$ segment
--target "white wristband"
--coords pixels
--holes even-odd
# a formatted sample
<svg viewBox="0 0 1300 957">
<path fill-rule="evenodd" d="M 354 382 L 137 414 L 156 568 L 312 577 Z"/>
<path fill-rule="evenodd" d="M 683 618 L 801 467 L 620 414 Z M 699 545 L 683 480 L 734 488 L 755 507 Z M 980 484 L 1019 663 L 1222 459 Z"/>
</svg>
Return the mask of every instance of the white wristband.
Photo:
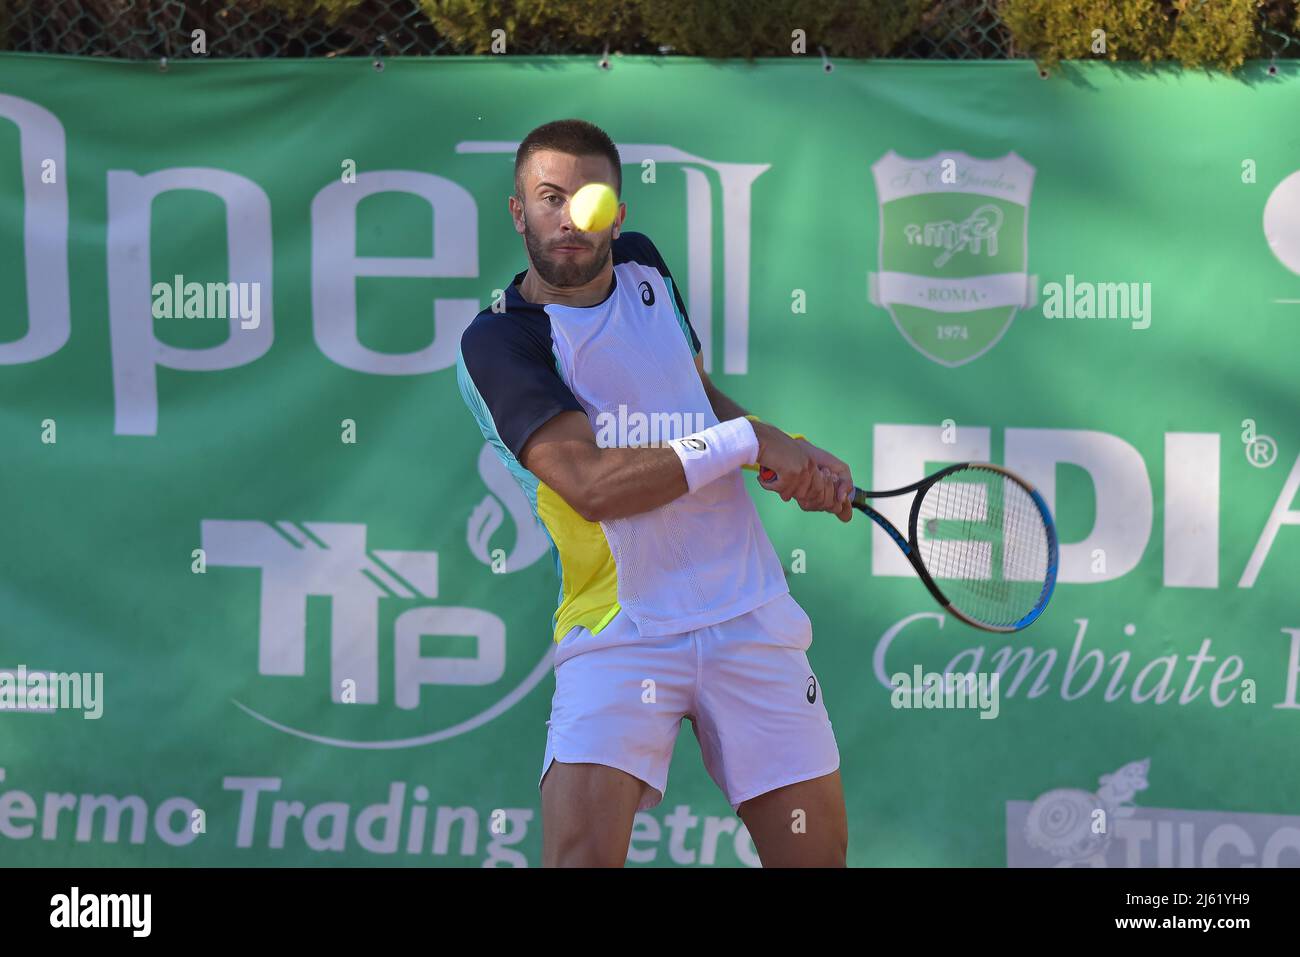
<svg viewBox="0 0 1300 957">
<path fill-rule="evenodd" d="M 743 417 L 722 422 L 709 428 L 681 438 L 670 440 L 668 444 L 674 449 L 682 463 L 690 493 L 737 469 L 756 460 L 760 446 L 751 421 Z"/>
</svg>

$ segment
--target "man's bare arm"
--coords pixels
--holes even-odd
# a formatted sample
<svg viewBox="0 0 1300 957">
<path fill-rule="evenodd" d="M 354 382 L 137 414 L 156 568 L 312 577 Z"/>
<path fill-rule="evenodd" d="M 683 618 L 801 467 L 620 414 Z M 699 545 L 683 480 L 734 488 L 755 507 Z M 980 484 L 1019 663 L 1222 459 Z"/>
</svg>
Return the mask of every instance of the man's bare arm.
<svg viewBox="0 0 1300 957">
<path fill-rule="evenodd" d="M 707 396 L 716 416 L 721 421 L 748 415 L 747 411 L 715 386 L 703 367 L 702 354 L 696 354 L 695 363 Z"/>
<path fill-rule="evenodd" d="M 574 411 L 557 414 L 534 432 L 521 451 L 520 463 L 560 495 L 584 520 L 599 521 L 625 517 L 661 507 L 690 491 L 680 456 L 671 447 L 600 448 L 586 414 Z M 817 447 L 790 439 L 786 433 L 764 422 L 752 423 L 759 447 L 757 461 L 774 469 L 780 477 L 777 485 L 770 486 L 787 500 L 794 497 L 805 510 L 822 509 L 831 510 L 836 496 L 834 483 L 822 474 Z M 746 416 L 745 410 L 715 387 L 704 372 L 699 355 L 695 361 L 711 404 L 720 422 Z"/>
<path fill-rule="evenodd" d="M 847 465 L 829 453 L 804 440 L 797 440 L 807 449 L 813 463 L 833 477 L 833 483 L 823 483 L 819 494 L 814 486 L 811 494 L 795 495 L 792 487 L 781 481 L 769 487 L 787 501 L 793 496 L 804 510 L 822 510 L 834 512 L 842 521 L 848 521 L 852 514 L 850 498 L 853 487 L 851 472 Z M 703 367 L 702 354 L 696 354 L 695 363 L 711 406 L 720 421 L 748 415 L 747 411 L 714 385 Z M 761 448 L 759 462 L 770 467 L 769 458 L 779 442 L 789 440 L 787 434 L 767 423 L 753 422 Z"/>
<path fill-rule="evenodd" d="M 721 391 L 711 380 L 704 368 L 702 354 L 697 354 L 694 361 L 710 404 L 720 422 L 735 418 L 744 417 L 749 414 L 743 407 Z M 783 439 L 788 438 L 787 434 L 769 424 L 760 421 L 752 423 L 760 443 L 760 461 L 762 461 L 762 453 L 775 435 Z"/>
<path fill-rule="evenodd" d="M 520 462 L 556 492 L 588 522 L 621 518 L 658 508 L 690 491 L 681 459 L 672 447 L 600 448 L 585 413 L 575 412 L 558 413 L 535 432 L 521 449 Z M 825 488 L 832 488 L 808 453 L 784 433 L 762 423 L 754 423 L 759 442 L 758 460 L 782 470 L 782 482 L 789 483 L 801 505 L 823 497 Z M 764 447 L 764 436 L 775 437 L 771 448 Z"/>
<path fill-rule="evenodd" d="M 587 521 L 599 521 L 625 517 L 658 508 L 687 493 L 688 487 L 684 469 L 676 452 L 668 446 L 644 448 L 602 448 L 597 445 L 589 420 L 583 412 L 562 412 L 549 420 L 531 436 L 521 451 L 521 464 L 554 490 Z"/>
</svg>

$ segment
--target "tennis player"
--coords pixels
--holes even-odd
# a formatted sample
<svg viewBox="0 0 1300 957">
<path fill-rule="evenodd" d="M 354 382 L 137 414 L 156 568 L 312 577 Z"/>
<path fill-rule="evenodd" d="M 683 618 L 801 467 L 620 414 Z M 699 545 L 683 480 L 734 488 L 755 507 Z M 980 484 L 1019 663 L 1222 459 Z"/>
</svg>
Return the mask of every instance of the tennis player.
<svg viewBox="0 0 1300 957">
<path fill-rule="evenodd" d="M 691 721 L 708 772 L 745 823 L 764 866 L 845 866 L 847 827 L 837 748 L 821 687 L 805 655 L 813 637 L 810 620 L 793 597 L 747 491 L 742 465 L 757 463 L 778 473 L 765 487 L 811 511 L 827 511 L 848 522 L 853 478 L 842 460 L 751 416 L 710 382 L 680 291 L 654 244 L 643 234 L 621 231 L 626 204 L 604 232 L 580 232 L 568 218 L 568 197 L 594 181 L 621 192 L 621 159 L 611 139 L 592 123 L 571 119 L 548 123 L 530 132 L 517 150 L 511 213 L 530 265 L 514 277 L 498 306 L 481 312 L 463 334 L 458 362 L 458 385 L 485 438 L 522 488 L 549 536 L 561 586 L 553 623 L 555 688 L 541 775 L 544 866 L 623 866 L 636 814 L 661 802 L 681 720 Z M 664 426 L 658 444 L 644 441 L 649 421 Z"/>
</svg>

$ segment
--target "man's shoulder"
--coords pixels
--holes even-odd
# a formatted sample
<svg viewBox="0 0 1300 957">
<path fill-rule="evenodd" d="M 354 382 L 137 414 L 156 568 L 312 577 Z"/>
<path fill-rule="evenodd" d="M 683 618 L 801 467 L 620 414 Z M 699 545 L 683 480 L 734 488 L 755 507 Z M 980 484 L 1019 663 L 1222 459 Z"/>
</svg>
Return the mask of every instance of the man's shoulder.
<svg viewBox="0 0 1300 957">
<path fill-rule="evenodd" d="M 658 268 L 662 265 L 662 258 L 654 244 L 645 233 L 634 232 L 622 232 L 611 244 L 612 257 L 615 265 L 626 262 L 631 262 Z"/>
<path fill-rule="evenodd" d="M 526 346 L 544 342 L 549 336 L 548 326 L 549 320 L 544 309 L 502 292 L 503 298 L 495 305 L 482 309 L 466 327 L 460 341 L 462 355 L 469 355 L 486 351 L 498 351 L 509 345 Z"/>
</svg>

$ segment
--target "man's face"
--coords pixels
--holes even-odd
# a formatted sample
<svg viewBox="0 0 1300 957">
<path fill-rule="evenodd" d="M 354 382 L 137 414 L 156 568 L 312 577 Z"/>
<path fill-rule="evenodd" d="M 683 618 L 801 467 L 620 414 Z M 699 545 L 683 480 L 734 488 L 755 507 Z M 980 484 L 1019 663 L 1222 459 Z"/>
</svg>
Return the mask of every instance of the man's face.
<svg viewBox="0 0 1300 957">
<path fill-rule="evenodd" d="M 512 203 L 517 230 L 522 232 L 531 262 L 541 278 L 553 287 L 580 287 L 595 278 L 609 261 L 611 244 L 626 213 L 622 203 L 612 226 L 600 232 L 585 232 L 577 229 L 569 219 L 568 198 L 585 184 L 599 182 L 614 186 L 614 172 L 608 159 L 600 154 L 576 156 L 550 150 L 540 150 L 530 156 L 522 170 L 523 204 Z"/>
</svg>

